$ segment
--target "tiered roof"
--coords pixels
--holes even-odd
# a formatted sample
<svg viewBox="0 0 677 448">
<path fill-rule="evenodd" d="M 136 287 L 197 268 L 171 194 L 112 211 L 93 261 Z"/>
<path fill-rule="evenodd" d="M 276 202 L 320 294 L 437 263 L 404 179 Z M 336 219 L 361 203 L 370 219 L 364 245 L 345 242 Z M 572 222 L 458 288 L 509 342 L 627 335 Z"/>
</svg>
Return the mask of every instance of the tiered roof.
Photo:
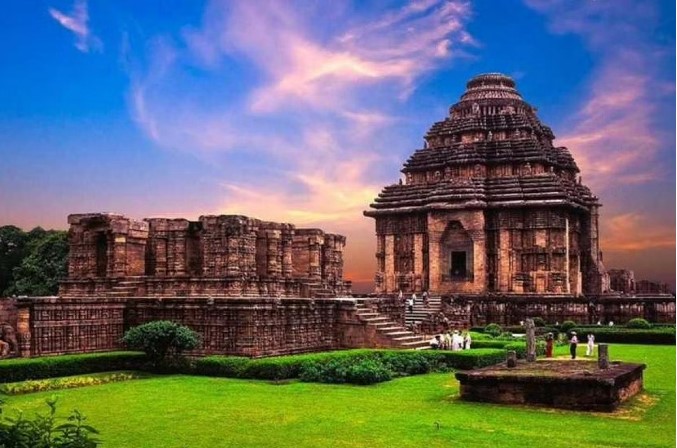
<svg viewBox="0 0 677 448">
<path fill-rule="evenodd" d="M 427 144 L 425 148 L 417 150 L 405 163 L 402 172 L 407 175 L 408 183 L 385 187 L 365 214 L 369 216 L 435 209 L 475 207 L 502 207 L 548 205 L 558 204 L 585 208 L 598 204 L 597 199 L 577 178 L 579 169 L 567 148 L 552 146 L 554 136 L 550 128 L 541 123 L 534 108 L 524 101 L 515 87 L 515 82 L 508 76 L 496 73 L 488 73 L 471 79 L 459 102 L 450 107 L 448 117 L 432 126 L 425 137 Z M 450 176 L 449 170 L 464 167 L 466 177 Z M 505 174 L 507 167 L 514 167 L 514 174 Z M 495 173 L 498 167 L 503 167 L 500 175 Z"/>
</svg>

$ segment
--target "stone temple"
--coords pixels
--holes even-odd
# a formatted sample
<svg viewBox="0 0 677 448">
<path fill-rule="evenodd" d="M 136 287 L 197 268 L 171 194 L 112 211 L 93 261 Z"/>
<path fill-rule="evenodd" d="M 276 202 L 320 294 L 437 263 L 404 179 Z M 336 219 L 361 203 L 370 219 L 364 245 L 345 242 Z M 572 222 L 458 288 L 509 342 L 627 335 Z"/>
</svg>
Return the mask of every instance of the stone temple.
<svg viewBox="0 0 677 448">
<path fill-rule="evenodd" d="M 347 239 L 337 234 L 241 216 L 202 216 L 197 220 L 153 218 L 138 221 L 118 214 L 94 213 L 69 215 L 69 278 L 62 280 L 58 297 L 30 297 L 0 300 L 0 330 L 17 338 L 7 338 L 12 356 L 36 356 L 124 349 L 120 339 L 128 328 L 153 320 L 170 320 L 189 326 L 201 335 L 201 344 L 191 355 L 225 354 L 255 357 L 360 347 L 427 348 L 429 335 L 439 330 L 440 321 L 459 329 L 491 323 L 513 325 L 536 315 L 549 322 L 572 320 L 579 323 L 624 322 L 638 316 L 653 322 L 675 322 L 675 296 L 651 290 L 651 294 L 639 294 L 632 276 L 614 272 L 614 284 L 623 285 L 625 294 L 610 292 L 598 245 L 598 199 L 581 182 L 577 166 L 566 148 L 553 146 L 554 133 L 539 121 L 534 108 L 523 100 L 511 78 L 500 74 L 487 74 L 471 79 L 460 101 L 451 107 L 448 117 L 432 126 L 426 135 L 424 148 L 416 151 L 404 165 L 405 183 L 387 186 L 365 214 L 376 219 L 377 259 L 376 294 L 364 298 L 351 295 L 350 282 L 343 279 L 343 250 Z M 430 309 L 419 303 L 407 314 L 398 292 L 430 292 Z"/>
<path fill-rule="evenodd" d="M 429 291 L 432 295 L 498 293 L 599 294 L 608 290 L 608 278 L 602 264 L 598 233 L 598 198 L 581 182 L 580 171 L 567 148 L 553 145 L 554 133 L 538 119 L 535 108 L 523 100 L 512 78 L 498 73 L 488 73 L 471 78 L 459 102 L 450 107 L 448 116 L 433 125 L 424 137 L 424 147 L 416 151 L 404 164 L 405 183 L 386 186 L 364 214 L 376 220 L 377 258 L 376 292 L 384 293 Z"/>
</svg>

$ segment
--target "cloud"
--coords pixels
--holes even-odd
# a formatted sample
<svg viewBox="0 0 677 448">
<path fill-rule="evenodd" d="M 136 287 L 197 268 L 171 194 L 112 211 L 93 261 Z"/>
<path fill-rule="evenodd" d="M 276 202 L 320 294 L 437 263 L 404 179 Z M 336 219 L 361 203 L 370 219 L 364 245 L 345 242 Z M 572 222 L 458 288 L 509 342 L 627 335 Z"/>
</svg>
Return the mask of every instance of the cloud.
<svg viewBox="0 0 677 448">
<path fill-rule="evenodd" d="M 658 125 L 657 120 L 663 112 L 661 101 L 668 90 L 674 94 L 674 85 L 661 70 L 663 58 L 671 49 L 656 43 L 645 30 L 659 18 L 655 5 L 635 0 L 571 2 L 560 0 L 526 0 L 526 4 L 548 16 L 551 30 L 556 33 L 574 33 L 581 37 L 599 62 L 590 78 L 587 97 L 581 103 L 578 113 L 566 124 L 557 142 L 569 147 L 580 166 L 587 182 L 595 189 L 602 190 L 624 184 L 642 184 L 667 178 L 667 173 L 658 161 L 661 155 L 670 150 L 674 136 Z"/>
<path fill-rule="evenodd" d="M 627 213 L 608 218 L 606 225 L 607 231 L 602 240 L 603 247 L 607 250 L 612 251 L 637 251 L 660 248 L 672 248 L 674 251 L 675 243 L 675 231 L 674 226 L 670 226 L 666 224 L 660 225 L 656 225 L 651 218 L 638 213 Z"/>
<path fill-rule="evenodd" d="M 91 32 L 88 26 L 89 17 L 87 0 L 76 0 L 70 14 L 66 14 L 54 8 L 48 8 L 49 14 L 62 26 L 73 33 L 76 37 L 75 46 L 79 51 L 86 53 L 92 50 L 100 51 L 102 47 L 101 41 L 95 36 Z"/>
</svg>

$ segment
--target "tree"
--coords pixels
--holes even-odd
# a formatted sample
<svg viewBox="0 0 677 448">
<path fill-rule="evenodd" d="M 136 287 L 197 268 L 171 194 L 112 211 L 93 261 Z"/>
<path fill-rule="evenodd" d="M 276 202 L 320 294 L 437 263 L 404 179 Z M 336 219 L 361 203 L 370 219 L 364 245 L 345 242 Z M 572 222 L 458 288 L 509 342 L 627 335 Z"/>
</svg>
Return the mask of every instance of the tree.
<svg viewBox="0 0 677 448">
<path fill-rule="evenodd" d="M 152 321 L 129 329 L 125 334 L 122 341 L 131 349 L 144 351 L 152 363 L 156 366 L 163 365 L 170 354 L 177 360 L 184 351 L 194 349 L 198 347 L 200 342 L 200 338 L 198 334 L 189 328 L 170 321 Z"/>
<path fill-rule="evenodd" d="M 47 231 L 37 228 L 28 233 L 30 237 L 26 249 L 27 254 L 18 266 L 13 269 L 13 283 L 5 292 L 9 295 L 54 295 L 58 293 L 58 282 L 67 275 L 67 262 L 68 250 L 67 231 Z"/>
<path fill-rule="evenodd" d="M 26 233 L 16 226 L 8 225 L 0 227 L 0 296 L 4 291 L 8 290 L 13 283 L 13 269 L 18 267 L 25 255 L 25 248 L 28 237 Z"/>
</svg>

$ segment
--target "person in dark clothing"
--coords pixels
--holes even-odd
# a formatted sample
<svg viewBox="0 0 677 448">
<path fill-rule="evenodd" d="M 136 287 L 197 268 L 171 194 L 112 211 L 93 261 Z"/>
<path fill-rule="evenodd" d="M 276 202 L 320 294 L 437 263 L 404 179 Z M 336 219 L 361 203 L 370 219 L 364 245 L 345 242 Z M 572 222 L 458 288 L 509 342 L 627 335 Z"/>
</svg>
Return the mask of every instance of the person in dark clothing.
<svg viewBox="0 0 677 448">
<path fill-rule="evenodd" d="M 576 359 L 576 352 L 578 341 L 576 334 L 576 332 L 572 332 L 571 334 L 570 345 L 570 349 L 571 359 L 574 360 Z"/>
</svg>

